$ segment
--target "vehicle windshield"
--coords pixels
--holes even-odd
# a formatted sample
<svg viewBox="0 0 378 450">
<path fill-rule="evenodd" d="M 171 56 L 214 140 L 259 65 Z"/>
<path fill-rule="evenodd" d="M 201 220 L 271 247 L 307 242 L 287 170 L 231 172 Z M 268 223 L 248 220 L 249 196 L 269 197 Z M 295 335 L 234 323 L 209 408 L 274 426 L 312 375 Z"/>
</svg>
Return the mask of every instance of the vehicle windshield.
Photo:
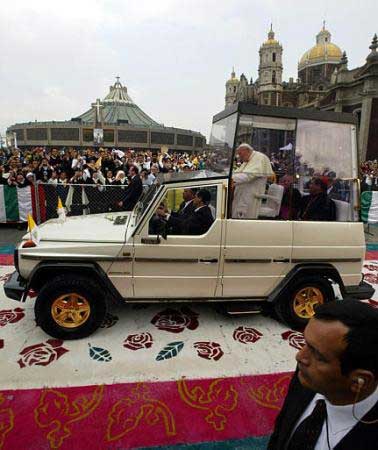
<svg viewBox="0 0 378 450">
<path fill-rule="evenodd" d="M 209 146 L 206 157 L 206 169 L 210 172 L 217 174 L 217 176 L 229 176 L 232 163 L 233 148 L 237 121 L 237 112 L 227 117 L 214 123 L 213 124 L 211 132 Z"/>
<path fill-rule="evenodd" d="M 151 185 L 147 186 L 144 187 L 144 191 L 135 208 L 136 216 L 136 222 L 134 223 L 138 224 L 140 220 L 146 211 L 149 205 L 153 200 L 161 187 L 161 182 L 160 184 L 158 180 L 157 182 Z"/>
</svg>

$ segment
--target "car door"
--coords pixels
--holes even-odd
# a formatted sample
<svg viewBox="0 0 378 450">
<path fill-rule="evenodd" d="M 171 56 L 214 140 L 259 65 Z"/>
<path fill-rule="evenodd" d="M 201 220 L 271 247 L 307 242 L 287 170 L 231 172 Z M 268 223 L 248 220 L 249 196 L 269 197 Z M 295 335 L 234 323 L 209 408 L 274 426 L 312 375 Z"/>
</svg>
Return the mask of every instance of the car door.
<svg viewBox="0 0 378 450">
<path fill-rule="evenodd" d="M 199 235 L 168 235 L 166 239 L 149 234 L 149 219 L 140 231 L 134 237 L 134 251 L 133 280 L 134 294 L 136 298 L 154 298 L 158 299 L 175 298 L 189 299 L 194 298 L 213 298 L 219 282 L 219 263 L 220 259 L 222 222 L 220 209 L 222 189 L 222 184 L 208 187 L 212 193 L 211 207 L 214 215 L 214 221 L 206 233 Z M 177 207 L 179 203 L 174 191 L 179 192 L 179 188 L 168 188 L 164 198 L 170 199 L 170 208 Z M 154 205 L 148 218 L 151 219 L 158 205 Z M 200 187 L 206 189 L 205 185 Z"/>
<path fill-rule="evenodd" d="M 292 237 L 292 221 L 266 220 L 249 220 L 227 219 L 223 257 L 222 293 L 224 297 L 236 298 L 251 297 L 266 297 L 289 271 L 291 267 Z"/>
</svg>

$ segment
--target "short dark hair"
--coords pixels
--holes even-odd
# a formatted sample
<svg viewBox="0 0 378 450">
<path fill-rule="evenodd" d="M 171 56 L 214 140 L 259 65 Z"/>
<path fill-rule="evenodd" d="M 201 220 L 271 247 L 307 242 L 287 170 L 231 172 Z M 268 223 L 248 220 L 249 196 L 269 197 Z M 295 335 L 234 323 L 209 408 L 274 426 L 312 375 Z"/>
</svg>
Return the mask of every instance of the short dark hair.
<svg viewBox="0 0 378 450">
<path fill-rule="evenodd" d="M 207 204 L 209 203 L 211 199 L 211 195 L 209 191 L 202 189 L 197 192 L 196 191 L 196 196 L 200 198 L 201 199 L 203 203 Z"/>
<path fill-rule="evenodd" d="M 378 310 L 369 305 L 358 300 L 345 300 L 339 301 L 335 300 L 321 305 L 316 310 L 315 315 L 315 319 L 327 321 L 339 321 L 349 328 L 344 338 L 347 346 L 340 358 L 341 373 L 347 376 L 353 369 L 363 369 L 371 371 L 378 379 Z"/>
<path fill-rule="evenodd" d="M 313 178 L 311 182 L 312 183 L 316 185 L 320 186 L 323 192 L 326 192 L 328 187 L 326 183 L 320 178 Z"/>
<path fill-rule="evenodd" d="M 139 174 L 139 170 L 137 166 L 133 165 L 129 168 L 132 169 L 133 169 L 134 173 L 137 175 Z"/>
</svg>

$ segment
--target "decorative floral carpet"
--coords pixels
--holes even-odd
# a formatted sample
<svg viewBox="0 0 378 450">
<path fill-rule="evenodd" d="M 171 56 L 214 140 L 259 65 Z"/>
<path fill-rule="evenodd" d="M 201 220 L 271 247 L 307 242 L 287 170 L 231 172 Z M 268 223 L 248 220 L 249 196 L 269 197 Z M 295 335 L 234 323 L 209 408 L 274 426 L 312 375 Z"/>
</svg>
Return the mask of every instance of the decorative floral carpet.
<svg viewBox="0 0 378 450">
<path fill-rule="evenodd" d="M 1 266 L 0 274 L 0 449 L 17 450 L 50 449 L 121 449 L 158 447 L 173 449 L 185 448 L 192 449 L 264 449 L 285 395 L 295 363 L 294 355 L 303 344 L 303 336 L 269 318 L 257 315 L 239 318 L 224 317 L 212 305 L 128 306 L 110 311 L 100 330 L 88 338 L 78 341 L 63 341 L 50 338 L 35 326 L 33 309 L 34 300 L 29 298 L 26 303 L 18 303 L 5 297 L 1 286 L 13 270 L 12 266 Z M 378 260 L 366 261 L 365 280 L 378 285 Z"/>
</svg>

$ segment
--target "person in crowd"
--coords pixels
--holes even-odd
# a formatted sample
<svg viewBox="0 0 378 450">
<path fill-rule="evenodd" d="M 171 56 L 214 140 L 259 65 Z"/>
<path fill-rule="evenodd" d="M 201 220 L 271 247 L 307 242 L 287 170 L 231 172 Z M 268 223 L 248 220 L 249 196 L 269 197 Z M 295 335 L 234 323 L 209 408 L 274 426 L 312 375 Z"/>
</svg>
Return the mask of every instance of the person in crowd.
<svg viewBox="0 0 378 450">
<path fill-rule="evenodd" d="M 17 173 L 16 178 L 16 186 L 20 188 L 24 188 L 24 187 L 28 186 L 28 182 L 27 181 L 24 177 L 22 173 Z"/>
<path fill-rule="evenodd" d="M 293 176 L 289 175 L 284 175 L 280 180 L 280 184 L 284 187 L 284 191 L 279 214 L 279 218 L 285 220 L 297 220 L 301 204 L 301 195 L 298 189 L 294 187 L 293 182 Z"/>
<path fill-rule="evenodd" d="M 330 170 L 327 174 L 327 195 L 329 199 L 336 200 L 343 200 L 343 188 L 341 182 L 336 177 L 336 173 Z"/>
<path fill-rule="evenodd" d="M 28 172 L 26 175 L 26 179 L 29 186 L 34 186 L 36 183 L 36 177 L 34 173 L 32 172 Z"/>
<path fill-rule="evenodd" d="M 57 184 L 64 185 L 66 185 L 68 182 L 67 175 L 65 171 L 61 171 L 59 174 L 58 181 L 57 179 Z"/>
<path fill-rule="evenodd" d="M 49 184 L 56 185 L 57 185 L 58 181 L 58 175 L 56 170 L 53 170 L 51 174 L 51 176 L 47 183 Z"/>
<path fill-rule="evenodd" d="M 143 186 L 139 173 L 138 168 L 134 166 L 131 166 L 129 172 L 129 184 L 126 190 L 122 200 L 118 202 L 118 206 L 125 211 L 132 211 L 137 202 L 142 194 L 143 190 Z"/>
<path fill-rule="evenodd" d="M 255 150 L 248 143 L 241 143 L 236 151 L 241 164 L 234 170 L 232 179 L 234 187 L 232 207 L 232 218 L 247 219 L 257 218 L 259 207 L 261 203 L 261 199 L 257 197 L 264 193 L 268 177 L 271 177 L 274 173 L 272 169 L 270 161 L 268 157 L 262 153 Z"/>
<path fill-rule="evenodd" d="M 106 173 L 106 179 L 105 177 L 106 183 L 106 185 L 112 185 L 115 180 L 114 175 L 113 177 L 113 172 L 110 170 L 109 169 Z"/>
<path fill-rule="evenodd" d="M 40 165 L 39 165 L 37 173 L 37 180 L 47 183 L 51 176 L 52 172 L 52 168 L 49 163 L 47 158 L 43 158 Z"/>
<path fill-rule="evenodd" d="M 167 226 L 168 234 L 195 235 L 200 235 L 206 233 L 209 229 L 214 221 L 214 220 L 211 210 L 208 206 L 211 200 L 211 195 L 209 191 L 201 188 L 195 195 L 192 201 L 193 203 L 193 209 L 190 214 L 185 214 L 179 215 L 169 214 L 165 207 L 158 207 L 157 214 L 167 221 Z"/>
<path fill-rule="evenodd" d="M 336 221 L 336 208 L 335 204 L 327 195 L 327 184 L 320 178 L 313 178 L 310 183 L 309 188 L 310 195 L 303 196 L 301 201 L 299 218 L 302 220 L 311 221 Z"/>
<path fill-rule="evenodd" d="M 141 177 L 143 186 L 148 186 L 152 185 L 155 181 L 155 176 L 152 174 L 146 169 L 142 169 L 141 173 Z"/>
<path fill-rule="evenodd" d="M 268 445 L 268 450 L 377 450 L 378 439 L 378 310 L 367 304 L 353 300 L 333 301 L 320 306 L 304 331 L 305 344 L 296 356 L 297 369 L 291 381 L 284 404 L 276 420 L 274 431 Z"/>
<path fill-rule="evenodd" d="M 0 185 L 7 185 L 7 180 L 4 176 L 4 166 L 2 165 L 0 165 Z"/>
</svg>

